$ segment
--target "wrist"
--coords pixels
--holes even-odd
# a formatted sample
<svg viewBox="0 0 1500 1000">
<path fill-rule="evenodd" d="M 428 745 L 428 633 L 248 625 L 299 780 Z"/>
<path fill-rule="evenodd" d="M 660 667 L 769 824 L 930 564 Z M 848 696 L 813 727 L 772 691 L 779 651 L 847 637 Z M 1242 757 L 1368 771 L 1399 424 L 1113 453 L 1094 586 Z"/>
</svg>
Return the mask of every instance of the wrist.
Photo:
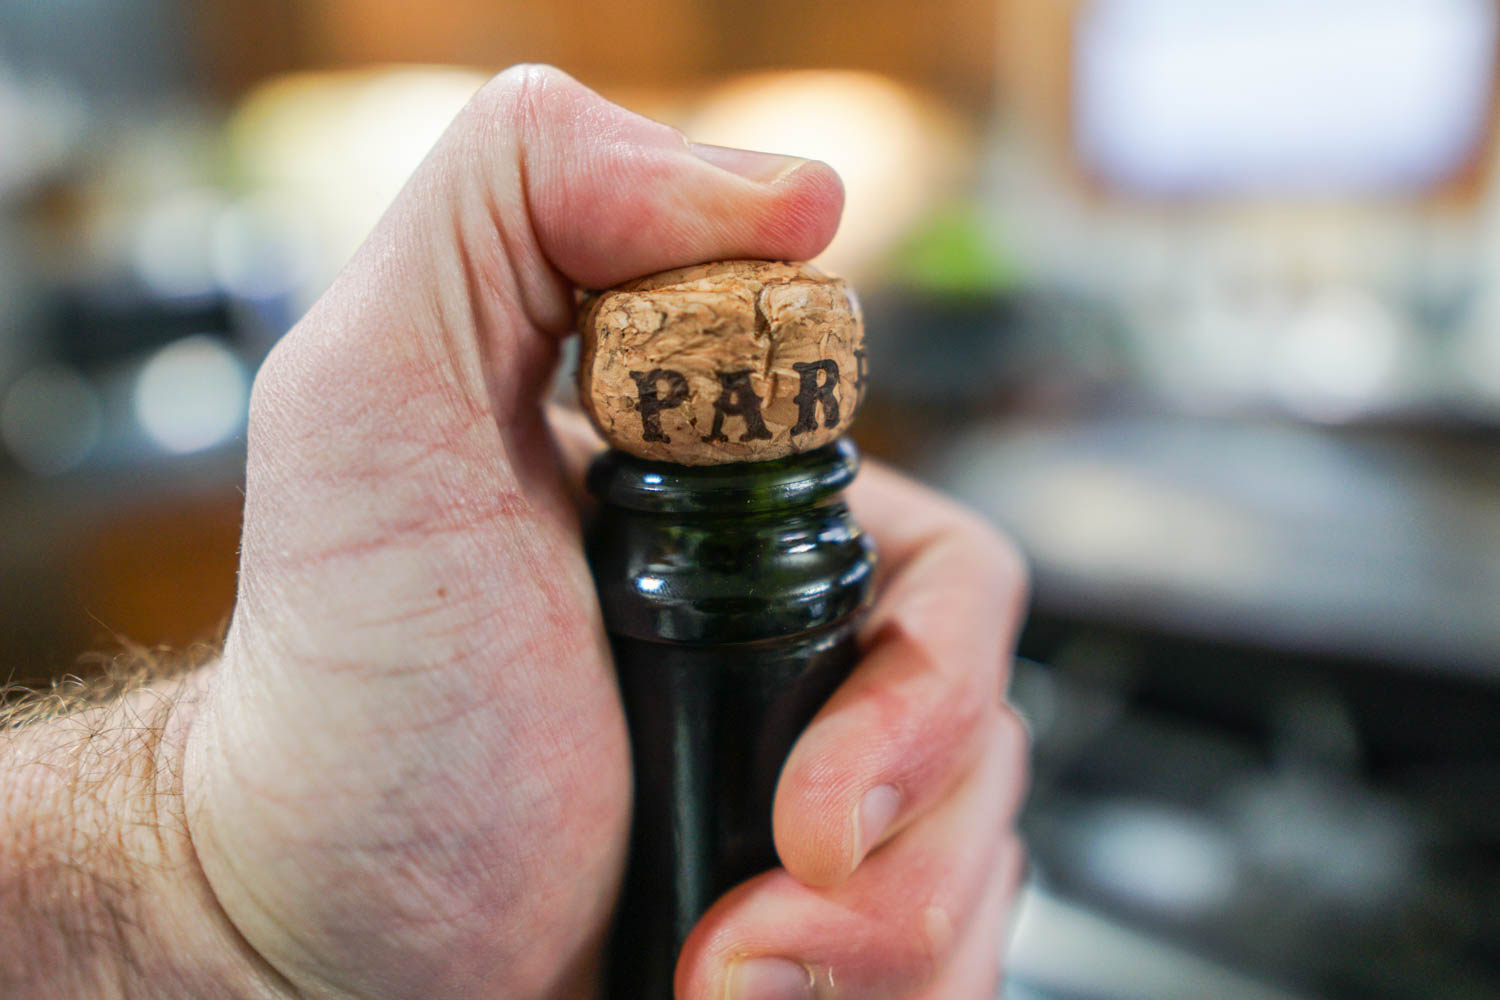
<svg viewBox="0 0 1500 1000">
<path fill-rule="evenodd" d="M 275 977 L 243 942 L 219 908 L 198 863 L 185 818 L 182 791 L 182 760 L 188 732 L 214 668 L 135 687 L 112 700 L 0 731 L 0 948 L 8 954 L 0 969 L 0 996 L 31 999 L 146 995 L 157 997 L 227 997 L 276 995 Z"/>
</svg>

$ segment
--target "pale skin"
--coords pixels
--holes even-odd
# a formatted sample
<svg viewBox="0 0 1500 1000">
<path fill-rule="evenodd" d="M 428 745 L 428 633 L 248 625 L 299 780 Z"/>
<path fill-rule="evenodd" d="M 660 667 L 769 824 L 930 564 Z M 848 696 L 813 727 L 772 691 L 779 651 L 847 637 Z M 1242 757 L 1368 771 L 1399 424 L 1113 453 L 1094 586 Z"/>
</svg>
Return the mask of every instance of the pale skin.
<svg viewBox="0 0 1500 1000">
<path fill-rule="evenodd" d="M 6 998 L 293 998 L 580 1000 L 590 995 L 624 860 L 631 796 L 626 732 L 580 537 L 580 467 L 598 443 L 576 418 L 546 413 L 540 401 L 571 323 L 575 290 L 717 258 L 811 259 L 831 239 L 843 202 L 838 177 L 822 163 L 688 144 L 678 132 L 615 107 L 554 69 L 521 68 L 501 74 L 472 99 L 331 289 L 271 354 L 253 390 L 239 592 L 223 653 L 204 667 L 142 682 L 128 695 L 0 733 L 0 989 Z M 932 492 L 872 464 L 850 494 L 855 515 L 876 539 L 884 563 L 859 667 L 799 740 L 779 782 L 773 821 L 781 867 L 735 888 L 704 917 L 680 956 L 675 987 L 680 1000 L 989 999 L 1021 855 L 1011 828 L 1024 783 L 1026 735 L 1001 695 L 1024 600 L 1024 571 L 1013 549 L 978 519 Z"/>
</svg>

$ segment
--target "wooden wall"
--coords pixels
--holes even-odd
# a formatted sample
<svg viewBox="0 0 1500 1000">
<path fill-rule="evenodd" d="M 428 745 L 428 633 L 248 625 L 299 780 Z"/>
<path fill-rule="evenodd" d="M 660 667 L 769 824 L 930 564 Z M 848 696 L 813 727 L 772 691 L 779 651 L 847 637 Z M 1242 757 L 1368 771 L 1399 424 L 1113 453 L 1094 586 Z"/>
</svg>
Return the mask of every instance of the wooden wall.
<svg viewBox="0 0 1500 1000">
<path fill-rule="evenodd" d="M 772 68 L 819 67 L 867 69 L 886 73 L 929 90 L 962 109 L 987 108 L 996 82 L 1002 0 L 759 0 L 753 3 L 724 0 L 456 0 L 424 5 L 401 0 L 197 0 L 190 7 L 203 48 L 200 64 L 207 85 L 228 99 L 267 75 L 285 70 L 394 62 L 456 63 L 496 69 L 520 61 L 554 62 L 590 84 L 601 88 L 681 85 L 738 71 Z"/>
</svg>

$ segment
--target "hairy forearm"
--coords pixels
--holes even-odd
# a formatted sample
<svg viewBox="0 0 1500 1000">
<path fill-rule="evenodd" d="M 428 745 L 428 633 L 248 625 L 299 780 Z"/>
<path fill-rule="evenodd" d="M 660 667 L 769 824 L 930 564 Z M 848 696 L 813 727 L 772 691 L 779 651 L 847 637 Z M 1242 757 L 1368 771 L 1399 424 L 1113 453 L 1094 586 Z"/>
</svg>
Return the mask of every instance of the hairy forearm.
<svg viewBox="0 0 1500 1000">
<path fill-rule="evenodd" d="M 17 1000 L 82 1000 L 93 997 L 232 997 L 263 994 L 255 961 L 219 910 L 199 868 L 185 818 L 181 776 L 186 736 L 213 667 L 168 673 L 142 662 L 117 668 L 106 683 L 29 698 L 9 709 L 0 730 L 0 955 L 0 996 Z"/>
</svg>

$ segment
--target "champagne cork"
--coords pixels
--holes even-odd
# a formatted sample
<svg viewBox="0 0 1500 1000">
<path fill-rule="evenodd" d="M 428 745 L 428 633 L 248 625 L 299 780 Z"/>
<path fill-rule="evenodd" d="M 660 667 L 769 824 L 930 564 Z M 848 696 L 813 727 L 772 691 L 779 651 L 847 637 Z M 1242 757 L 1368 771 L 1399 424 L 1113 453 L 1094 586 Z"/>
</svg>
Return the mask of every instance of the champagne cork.
<svg viewBox="0 0 1500 1000">
<path fill-rule="evenodd" d="M 581 343 L 579 387 L 582 404 L 602 436 L 616 448 L 645 459 L 695 466 L 771 460 L 821 447 L 845 433 L 862 398 L 865 375 L 864 329 L 857 300 L 847 283 L 803 263 L 739 260 L 684 267 L 637 279 L 586 299 L 578 321 Z"/>
</svg>

